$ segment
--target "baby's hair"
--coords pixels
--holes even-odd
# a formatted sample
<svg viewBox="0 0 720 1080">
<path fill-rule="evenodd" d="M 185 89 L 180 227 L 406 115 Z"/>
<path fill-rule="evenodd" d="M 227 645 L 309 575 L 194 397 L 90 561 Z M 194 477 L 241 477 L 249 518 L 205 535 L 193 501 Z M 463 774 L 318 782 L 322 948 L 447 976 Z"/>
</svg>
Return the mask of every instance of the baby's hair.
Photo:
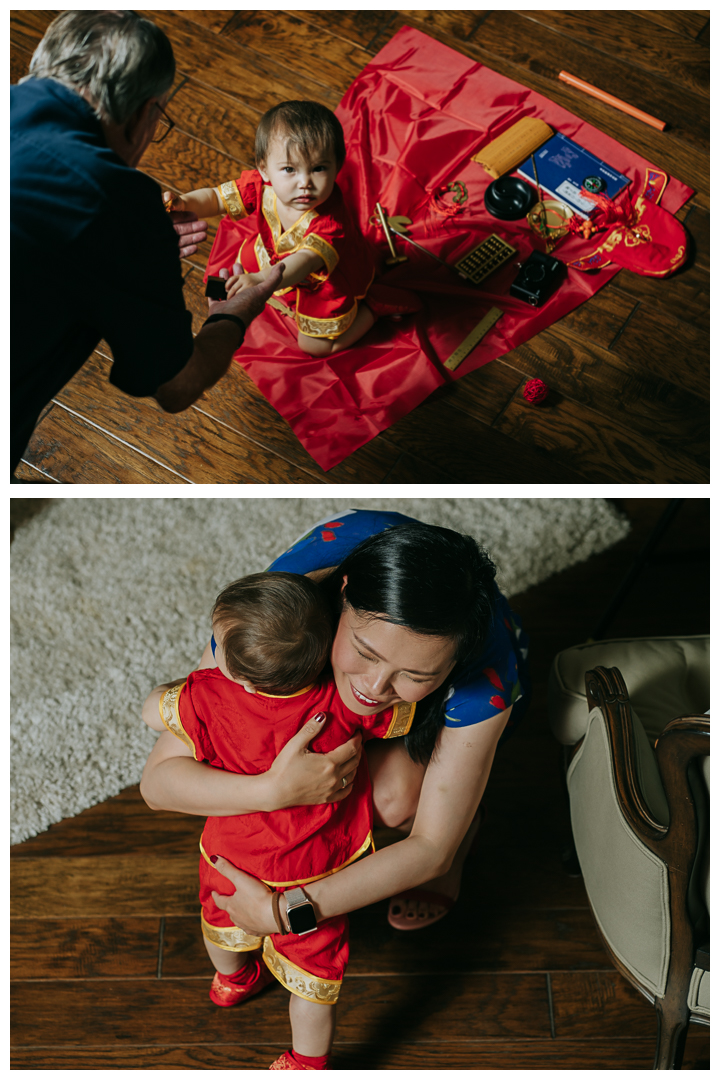
<svg viewBox="0 0 720 1080">
<path fill-rule="evenodd" d="M 315 682 L 327 663 L 334 633 L 334 621 L 321 591 L 312 581 L 300 575 L 271 571 L 247 576 L 227 586 L 217 597 L 212 614 L 213 622 L 222 629 L 222 645 L 227 669 L 233 677 L 250 681 L 261 692 L 290 695 Z"/>
<path fill-rule="evenodd" d="M 255 146 L 256 166 L 264 168 L 266 164 L 270 141 L 276 135 L 286 138 L 289 146 L 297 149 L 302 157 L 306 159 L 316 150 L 327 147 L 334 151 L 338 172 L 345 160 L 346 152 L 342 126 L 333 112 L 324 105 L 311 101 L 289 101 L 279 103 L 263 115 L 257 128 Z"/>
</svg>

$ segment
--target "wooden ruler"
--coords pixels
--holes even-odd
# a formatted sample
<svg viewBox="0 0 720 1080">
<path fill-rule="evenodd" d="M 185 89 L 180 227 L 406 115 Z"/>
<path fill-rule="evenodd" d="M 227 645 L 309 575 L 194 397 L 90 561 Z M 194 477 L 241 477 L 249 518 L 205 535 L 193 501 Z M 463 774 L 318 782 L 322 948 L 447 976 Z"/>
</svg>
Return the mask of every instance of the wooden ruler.
<svg viewBox="0 0 720 1080">
<path fill-rule="evenodd" d="M 447 359 L 444 363 L 445 367 L 454 371 L 494 325 L 503 313 L 499 308 L 492 307 L 464 340 Z"/>
</svg>

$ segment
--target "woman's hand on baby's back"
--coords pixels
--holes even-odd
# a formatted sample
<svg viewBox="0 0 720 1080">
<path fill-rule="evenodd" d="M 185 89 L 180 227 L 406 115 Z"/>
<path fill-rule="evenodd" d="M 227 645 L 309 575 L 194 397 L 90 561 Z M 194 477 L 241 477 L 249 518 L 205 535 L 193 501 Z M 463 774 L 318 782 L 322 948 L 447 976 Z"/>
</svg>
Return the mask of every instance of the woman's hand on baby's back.
<svg viewBox="0 0 720 1080">
<path fill-rule="evenodd" d="M 313 738 L 319 734 L 325 721 L 324 714 L 319 714 L 322 719 L 313 718 L 287 743 L 275 760 L 265 777 L 272 785 L 272 800 L 274 809 L 297 805 L 312 805 L 341 801 L 351 792 L 362 750 L 362 739 L 358 734 L 327 754 L 313 753 L 309 745 Z"/>
</svg>

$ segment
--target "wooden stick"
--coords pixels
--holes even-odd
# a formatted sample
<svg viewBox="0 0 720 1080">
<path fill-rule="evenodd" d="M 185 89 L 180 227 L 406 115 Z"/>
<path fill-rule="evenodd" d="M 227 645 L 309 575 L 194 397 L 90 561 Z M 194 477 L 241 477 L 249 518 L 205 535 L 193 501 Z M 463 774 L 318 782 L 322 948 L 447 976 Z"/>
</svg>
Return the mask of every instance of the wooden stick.
<svg viewBox="0 0 720 1080">
<path fill-rule="evenodd" d="M 559 79 L 620 110 L 640 120 L 661 131 L 667 127 L 666 123 L 634 107 L 598 88 L 562 70 L 559 74 Z"/>
</svg>

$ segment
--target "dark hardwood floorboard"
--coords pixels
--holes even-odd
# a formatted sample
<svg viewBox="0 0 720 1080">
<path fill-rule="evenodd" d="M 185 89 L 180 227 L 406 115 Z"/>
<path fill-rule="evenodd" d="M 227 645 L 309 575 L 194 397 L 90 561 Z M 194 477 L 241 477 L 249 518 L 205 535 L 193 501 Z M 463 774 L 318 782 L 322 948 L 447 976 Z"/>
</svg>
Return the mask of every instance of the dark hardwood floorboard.
<svg viewBox="0 0 720 1080">
<path fill-rule="evenodd" d="M 384 1048 L 382 1053 L 362 1043 L 337 1042 L 333 1058 L 335 1070 L 447 1070 L 448 1050 L 452 1049 L 453 1069 L 523 1070 L 544 1069 L 584 1070 L 597 1069 L 610 1070 L 649 1069 L 654 1053 L 654 1039 L 627 1038 L 610 1042 L 573 1040 L 546 1040 L 540 1057 L 534 1040 L 504 1041 L 499 1048 L 497 1040 L 472 1040 L 434 1044 L 422 1041 Z M 11 1067 L 19 1069 L 238 1069 L 266 1069 L 269 1062 L 285 1048 L 285 1043 L 265 1043 L 229 1042 L 222 1045 L 158 1046 L 124 1042 L 123 1046 L 13 1049 Z M 710 1069 L 708 1040 L 704 1034 L 688 1036 L 683 1069 Z"/>
<path fill-rule="evenodd" d="M 385 901 L 351 915 L 351 960 L 340 1004 L 333 1065 L 338 1069 L 604 1069 L 650 1069 L 655 1051 L 654 1007 L 615 971 L 598 936 L 581 879 L 564 873 L 561 857 L 571 835 L 559 750 L 546 721 L 546 677 L 558 650 L 587 640 L 669 500 L 636 498 L 622 501 L 634 529 L 614 547 L 512 598 L 529 634 L 534 703 L 515 736 L 499 749 L 484 798 L 487 811 L 476 853 L 466 864 L 460 898 L 447 918 L 417 935 L 397 932 L 387 924 Z M 287 995 L 275 985 L 237 1011 L 213 1008 L 207 995 L 212 969 L 201 940 L 195 890 L 202 818 L 148 810 L 136 786 L 11 848 L 12 1067 L 16 1069 L 264 1069 L 288 1044 Z M 606 638 L 708 632 L 709 500 L 686 500 L 606 632 Z M 702 1025 L 691 1025 L 683 1068 L 709 1070 L 709 1033 Z M 16 530 L 42 513 L 47 500 L 13 500 L 11 523 Z M 383 847 L 399 836 L 394 830 L 379 829 L 375 841 Z"/>
<path fill-rule="evenodd" d="M 621 61 L 627 67 L 643 70 L 650 74 L 709 98 L 709 71 L 704 48 L 691 40 L 679 45 L 675 29 L 660 29 L 656 26 L 644 27 L 630 10 L 588 11 L 585 18 L 578 20 L 574 12 L 569 11 L 531 11 L 527 17 L 550 28 L 572 41 L 588 45 L 606 57 Z"/>
<path fill-rule="evenodd" d="M 66 483 L 241 483 L 270 484 L 538 482 L 565 483 L 708 483 L 709 225 L 709 11 L 476 11 L 146 11 L 171 37 L 178 68 L 170 106 L 177 127 L 169 141 L 149 149 L 141 167 L 164 188 L 176 192 L 228 178 L 253 164 L 254 131 L 260 114 L 280 100 L 311 97 L 334 109 L 351 81 L 403 25 L 415 26 L 439 41 L 550 98 L 693 187 L 695 194 L 678 215 L 690 233 L 688 265 L 667 281 L 622 271 L 594 298 L 527 343 L 443 390 L 326 474 L 299 444 L 289 427 L 237 367 L 194 408 L 176 417 L 163 414 L 151 401 L 121 397 L 107 383 L 107 361 L 92 360 L 55 399 L 61 407 L 50 408 L 35 434 L 17 476 Z M 11 81 L 19 80 L 55 11 L 11 11 Z M 564 67 L 668 122 L 662 133 L 558 81 L 557 72 Z M 197 332 L 206 306 L 199 281 L 215 234 L 212 225 L 207 242 L 184 264 L 189 274 L 185 292 Z M 528 405 L 521 395 L 526 380 L 540 376 L 552 391 L 541 407 Z"/>
</svg>

